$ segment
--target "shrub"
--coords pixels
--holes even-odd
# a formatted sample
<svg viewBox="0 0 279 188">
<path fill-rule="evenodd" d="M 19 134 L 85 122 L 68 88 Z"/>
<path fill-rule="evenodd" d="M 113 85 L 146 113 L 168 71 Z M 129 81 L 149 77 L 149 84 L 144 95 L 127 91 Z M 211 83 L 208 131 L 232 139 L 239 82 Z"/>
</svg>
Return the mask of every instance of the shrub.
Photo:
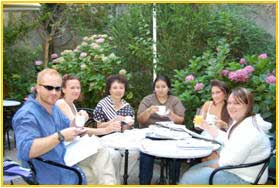
<svg viewBox="0 0 279 188">
<path fill-rule="evenodd" d="M 105 91 L 105 83 L 106 77 L 112 74 L 116 74 L 120 71 L 121 67 L 121 63 L 120 58 L 115 55 L 113 51 L 114 49 L 111 44 L 112 38 L 104 34 L 105 35 L 93 35 L 89 37 L 84 37 L 82 43 L 73 50 L 64 50 L 61 54 L 61 56 L 57 58 L 52 61 L 53 66 L 52 67 L 57 69 L 61 74 L 71 74 L 75 75 L 80 78 L 80 79 L 85 100 L 79 104 L 85 107 L 94 107 L 100 99 L 104 97 Z M 127 96 L 129 98 L 133 95 L 128 93 Z M 126 74 L 127 78 L 129 79 L 131 75 Z M 123 70 L 120 72 L 125 73 Z"/>
<path fill-rule="evenodd" d="M 275 62 L 269 59 L 267 54 L 264 53 L 259 55 L 247 55 L 237 61 L 230 60 L 228 57 L 231 52 L 229 44 L 224 40 L 220 40 L 216 49 L 216 51 L 209 50 L 204 52 L 200 57 L 194 57 L 189 62 L 187 69 L 179 70 L 175 70 L 176 74 L 174 75 L 173 86 L 174 93 L 181 99 L 186 109 L 187 114 L 185 120 L 187 126 L 192 127 L 193 125 L 192 120 L 196 111 L 205 101 L 210 100 L 210 80 L 217 79 L 225 81 L 230 88 L 239 87 L 244 87 L 249 89 L 254 95 L 255 104 L 254 109 L 254 113 L 260 113 L 262 117 L 271 122 L 275 125 L 275 113 L 276 109 L 275 100 L 275 91 L 276 87 L 275 80 Z"/>
</svg>

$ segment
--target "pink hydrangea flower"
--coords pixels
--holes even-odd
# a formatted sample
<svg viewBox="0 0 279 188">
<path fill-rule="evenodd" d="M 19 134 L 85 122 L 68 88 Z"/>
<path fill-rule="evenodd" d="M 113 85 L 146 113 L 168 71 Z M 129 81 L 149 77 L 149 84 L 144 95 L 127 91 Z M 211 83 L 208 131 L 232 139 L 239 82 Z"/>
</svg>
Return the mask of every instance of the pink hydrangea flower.
<svg viewBox="0 0 279 188">
<path fill-rule="evenodd" d="M 54 54 L 51 54 L 51 59 L 55 59 L 59 57 L 58 56 L 56 53 L 52 53 Z"/>
<path fill-rule="evenodd" d="M 40 60 L 37 60 L 33 63 L 37 66 L 39 66 L 43 64 L 44 63 Z"/>
<path fill-rule="evenodd" d="M 247 71 L 248 74 L 250 74 L 255 70 L 253 66 L 249 65 L 245 67 L 244 70 Z"/>
<path fill-rule="evenodd" d="M 196 90 L 194 91 L 199 91 L 203 89 L 204 87 L 203 83 L 197 83 L 194 88 Z"/>
<path fill-rule="evenodd" d="M 226 77 L 228 76 L 230 72 L 227 70 L 225 69 L 221 71 L 221 76 Z"/>
<path fill-rule="evenodd" d="M 261 59 L 266 59 L 268 57 L 266 53 L 262 53 L 264 54 L 261 54 L 257 57 Z"/>
<path fill-rule="evenodd" d="M 243 58 L 241 58 L 239 62 L 241 64 L 246 64 L 246 60 Z"/>
<path fill-rule="evenodd" d="M 185 77 L 185 81 L 186 83 L 190 81 L 195 79 L 195 78 L 192 74 L 190 75 L 189 75 Z"/>
<path fill-rule="evenodd" d="M 274 75 L 270 74 L 266 77 L 266 81 L 265 79 L 266 83 L 271 84 L 276 84 L 276 77 Z"/>
<path fill-rule="evenodd" d="M 82 52 L 80 55 L 81 58 L 83 58 L 87 56 L 87 53 L 86 52 Z"/>
<path fill-rule="evenodd" d="M 229 73 L 229 76 L 228 76 L 230 80 L 238 82 L 247 82 L 249 78 L 249 73 L 244 69 L 240 69 L 236 71 L 234 71 Z"/>
<path fill-rule="evenodd" d="M 103 43 L 104 42 L 104 38 L 100 38 L 96 40 L 96 43 Z"/>
</svg>

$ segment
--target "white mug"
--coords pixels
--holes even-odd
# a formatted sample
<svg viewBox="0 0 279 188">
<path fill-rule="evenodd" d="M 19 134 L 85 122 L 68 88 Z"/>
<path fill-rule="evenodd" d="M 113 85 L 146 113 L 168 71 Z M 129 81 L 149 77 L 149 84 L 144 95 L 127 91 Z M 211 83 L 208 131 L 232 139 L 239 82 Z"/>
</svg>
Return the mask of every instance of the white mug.
<svg viewBox="0 0 279 188">
<path fill-rule="evenodd" d="M 157 114 L 161 115 L 162 116 L 166 115 L 167 110 L 166 106 L 162 105 L 157 106 L 158 108 Z"/>
<path fill-rule="evenodd" d="M 86 118 L 84 116 L 80 115 L 77 114 L 75 117 L 75 123 L 77 127 L 83 127 L 86 121 Z"/>
</svg>

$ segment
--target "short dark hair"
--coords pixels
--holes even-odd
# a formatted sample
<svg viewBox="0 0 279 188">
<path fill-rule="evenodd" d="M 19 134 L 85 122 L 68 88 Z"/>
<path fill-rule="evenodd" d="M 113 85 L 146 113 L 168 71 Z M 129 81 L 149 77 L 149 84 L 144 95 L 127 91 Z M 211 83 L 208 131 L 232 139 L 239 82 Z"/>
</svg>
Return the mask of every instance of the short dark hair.
<svg viewBox="0 0 279 188">
<path fill-rule="evenodd" d="M 118 75 L 113 75 L 109 76 L 106 80 L 106 89 L 105 93 L 106 95 L 110 95 L 110 92 L 109 91 L 111 88 L 112 83 L 116 81 L 120 83 L 124 84 L 125 90 L 127 90 L 128 86 L 128 82 L 125 76 L 124 76 L 120 74 L 116 74 Z"/>
<path fill-rule="evenodd" d="M 154 92 L 155 88 L 156 82 L 162 80 L 160 81 L 164 81 L 167 85 L 169 89 L 168 94 L 169 96 L 171 93 L 171 84 L 170 80 L 167 76 L 163 75 L 158 75 L 154 81 L 153 84 L 152 88 Z"/>
</svg>

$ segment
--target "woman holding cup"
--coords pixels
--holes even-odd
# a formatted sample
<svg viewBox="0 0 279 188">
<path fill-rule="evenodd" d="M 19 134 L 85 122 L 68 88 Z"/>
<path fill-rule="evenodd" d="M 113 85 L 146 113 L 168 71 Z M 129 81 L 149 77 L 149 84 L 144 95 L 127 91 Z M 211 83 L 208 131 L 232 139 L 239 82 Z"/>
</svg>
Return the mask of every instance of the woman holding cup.
<svg viewBox="0 0 279 188">
<path fill-rule="evenodd" d="M 203 106 L 201 110 L 198 111 L 194 119 L 195 127 L 199 127 L 201 123 L 200 118 L 198 117 L 202 116 L 205 121 L 210 125 L 214 125 L 221 129 L 226 130 L 228 129 L 228 124 L 230 120 L 230 118 L 226 107 L 227 105 L 227 99 L 229 91 L 229 90 L 225 83 L 221 81 L 217 80 L 213 80 L 210 82 L 211 88 L 211 93 L 212 101 L 207 101 Z M 204 134 L 205 136 L 205 133 L 201 133 Z"/>
<path fill-rule="evenodd" d="M 88 119 L 88 115 L 86 111 L 82 110 L 78 111 L 73 103 L 80 98 L 81 90 L 81 86 L 80 81 L 77 77 L 67 74 L 62 77 L 62 99 L 57 100 L 56 104 L 68 119 L 72 121 L 71 125 L 80 127 L 86 133 L 90 135 L 102 135 L 119 130 L 112 127 L 104 128 L 100 129 L 83 127 L 85 123 Z M 102 148 L 98 150 L 97 154 L 82 161 L 78 164 L 85 172 L 87 174 L 92 171 L 95 172 L 104 171 L 104 175 L 94 173 L 93 172 L 94 176 L 87 177 L 87 182 L 90 184 L 95 184 L 99 183 L 95 180 L 99 180 L 99 182 L 108 182 L 108 177 L 113 178 L 110 183 L 116 184 L 117 182 L 112 156 L 107 148 Z"/>
<path fill-rule="evenodd" d="M 82 128 L 89 117 L 86 111 L 83 110 L 77 111 L 74 102 L 75 101 L 79 99 L 81 94 L 81 87 L 79 79 L 77 77 L 67 74 L 63 76 L 62 82 L 62 86 L 61 99 L 57 100 L 56 104 L 64 114 L 67 117 L 72 121 L 74 122 L 73 125 Z M 91 128 L 85 128 L 86 132 L 90 135 L 94 134 L 95 135 L 102 135 L 110 133 L 116 131 L 117 131 L 121 128 L 115 128 L 111 126 L 111 127 L 99 129 Z"/>
<path fill-rule="evenodd" d="M 93 113 L 93 117 L 97 124 L 98 129 L 105 128 L 110 126 L 119 127 L 121 126 L 121 129 L 117 130 L 122 132 L 128 129 L 132 129 L 134 124 L 134 111 L 132 107 L 128 102 L 123 99 L 126 90 L 128 86 L 128 82 L 126 78 L 122 75 L 118 74 L 119 75 L 113 75 L 109 76 L 106 80 L 106 97 L 105 97 L 99 101 Z M 124 172 L 124 151 L 116 150 L 110 147 L 110 152 L 113 157 L 114 165 L 116 171 L 118 184 L 120 183 L 120 179 Z M 128 168 L 128 175 L 133 170 L 138 170 L 137 164 L 138 156 L 139 155 L 138 151 L 129 151 Z"/>
<path fill-rule="evenodd" d="M 158 75 L 156 79 L 154 80 L 153 85 L 153 94 L 147 95 L 149 96 L 144 97 L 139 106 L 137 115 L 137 119 L 139 123 L 139 128 L 144 128 L 159 121 L 173 121 L 174 123 L 181 124 L 183 123 L 184 119 L 185 108 L 179 99 L 171 94 L 171 83 L 168 77 L 162 75 Z M 150 184 L 152 179 L 154 162 L 155 157 L 153 156 L 142 153 L 140 153 L 140 171 L 139 178 L 140 184 Z M 180 168 L 180 163 L 177 163 L 177 166 L 174 168 Z"/>
</svg>

